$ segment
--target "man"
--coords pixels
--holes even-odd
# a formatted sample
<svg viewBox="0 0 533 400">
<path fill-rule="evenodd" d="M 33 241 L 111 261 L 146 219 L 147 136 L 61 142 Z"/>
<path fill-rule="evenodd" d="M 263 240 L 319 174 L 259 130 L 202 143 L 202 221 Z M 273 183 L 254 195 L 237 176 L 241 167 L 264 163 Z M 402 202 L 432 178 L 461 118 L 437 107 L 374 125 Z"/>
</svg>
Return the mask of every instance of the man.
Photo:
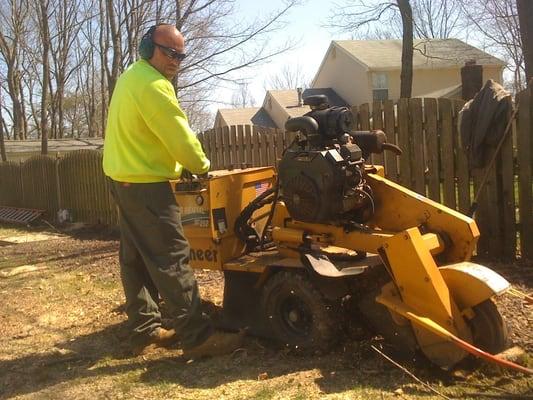
<svg viewBox="0 0 533 400">
<path fill-rule="evenodd" d="M 104 171 L 110 182 L 111 192 L 118 207 L 121 236 L 119 259 L 121 268 L 121 276 L 126 299 L 126 312 L 132 328 L 131 339 L 134 353 L 140 354 L 156 346 L 164 346 L 179 338 L 186 357 L 194 358 L 231 352 L 239 345 L 241 335 L 214 331 L 209 320 L 200 310 L 201 301 L 193 272 L 189 265 L 189 244 L 184 236 L 177 205 L 168 180 L 178 178 L 184 169 L 197 174 L 206 174 L 210 165 L 178 102 L 171 81 L 176 75 L 184 55 L 184 40 L 180 32 L 172 25 L 159 25 L 151 28 L 143 37 L 139 49 L 142 59 L 131 65 L 118 79 L 109 107 L 103 158 Z M 174 320 L 174 329 L 168 330 L 161 327 L 161 315 L 156 301 L 159 292 Z"/>
</svg>

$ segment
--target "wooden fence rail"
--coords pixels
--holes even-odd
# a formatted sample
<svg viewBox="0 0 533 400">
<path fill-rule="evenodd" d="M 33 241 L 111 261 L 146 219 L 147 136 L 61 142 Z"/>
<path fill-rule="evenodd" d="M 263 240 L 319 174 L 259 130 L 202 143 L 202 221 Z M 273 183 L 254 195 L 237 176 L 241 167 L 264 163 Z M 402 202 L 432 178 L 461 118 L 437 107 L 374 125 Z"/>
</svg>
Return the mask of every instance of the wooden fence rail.
<svg viewBox="0 0 533 400">
<path fill-rule="evenodd" d="M 387 133 L 388 141 L 396 144 L 403 149 L 403 155 L 399 157 L 389 152 L 372 156 L 370 162 L 383 165 L 388 178 L 462 213 L 469 212 L 485 170 L 469 170 L 467 157 L 461 147 L 458 129 L 458 116 L 464 102 L 449 99 L 415 98 L 365 104 L 352 108 L 357 130 L 382 129 Z M 533 160 L 533 102 L 531 89 L 518 94 L 516 101 L 520 104 L 517 122 L 505 141 L 479 198 L 476 219 L 482 235 L 477 252 L 495 258 L 511 259 L 517 256 L 533 260 L 532 164 Z M 61 159 L 38 156 L 20 164 L 9 162 L 0 164 L 0 204 L 46 209 L 52 217 L 58 209 L 68 209 L 76 220 L 109 224 L 116 224 L 116 213 L 110 197 L 101 167 L 101 152 L 84 150 L 70 153 Z M 199 138 L 212 164 L 213 169 L 276 165 L 284 150 L 295 137 L 280 130 L 247 125 L 239 125 L 211 130 L 199 134 Z"/>
</svg>

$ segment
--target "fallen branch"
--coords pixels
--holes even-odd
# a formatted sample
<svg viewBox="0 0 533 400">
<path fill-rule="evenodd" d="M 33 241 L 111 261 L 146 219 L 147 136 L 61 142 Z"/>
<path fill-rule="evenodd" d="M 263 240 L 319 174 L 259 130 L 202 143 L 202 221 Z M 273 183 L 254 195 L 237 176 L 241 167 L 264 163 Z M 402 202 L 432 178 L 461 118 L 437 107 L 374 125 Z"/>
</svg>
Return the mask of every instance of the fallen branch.
<svg viewBox="0 0 533 400">
<path fill-rule="evenodd" d="M 421 384 L 432 392 L 441 397 L 448 400 L 452 400 L 451 398 L 441 393 L 428 384 L 424 382 L 417 377 L 412 373 L 404 367 L 389 357 L 378 349 L 373 345 L 369 346 L 379 354 L 398 368 L 400 369 L 411 377 L 416 381 Z"/>
</svg>

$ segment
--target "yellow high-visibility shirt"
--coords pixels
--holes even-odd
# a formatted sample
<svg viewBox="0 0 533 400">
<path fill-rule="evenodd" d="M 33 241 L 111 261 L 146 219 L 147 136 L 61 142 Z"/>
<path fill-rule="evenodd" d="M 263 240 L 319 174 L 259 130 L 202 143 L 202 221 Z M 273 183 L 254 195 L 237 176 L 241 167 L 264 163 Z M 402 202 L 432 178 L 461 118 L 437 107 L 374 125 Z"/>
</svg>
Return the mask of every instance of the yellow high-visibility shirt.
<svg viewBox="0 0 533 400">
<path fill-rule="evenodd" d="M 139 60 L 131 65 L 119 78 L 114 89 L 108 112 L 103 159 L 104 173 L 114 180 L 122 182 L 140 183 L 159 182 L 178 178 L 183 168 L 197 174 L 209 171 L 210 163 L 203 151 L 199 142 L 178 102 L 172 83 L 145 60 Z"/>
</svg>

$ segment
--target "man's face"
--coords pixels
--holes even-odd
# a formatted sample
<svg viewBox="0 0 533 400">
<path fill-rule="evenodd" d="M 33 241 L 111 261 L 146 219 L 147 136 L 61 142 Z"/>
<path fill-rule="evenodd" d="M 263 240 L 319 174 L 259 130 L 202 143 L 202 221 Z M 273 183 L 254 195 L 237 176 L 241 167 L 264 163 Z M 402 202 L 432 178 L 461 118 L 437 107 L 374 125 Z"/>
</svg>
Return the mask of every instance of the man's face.
<svg viewBox="0 0 533 400">
<path fill-rule="evenodd" d="M 149 60 L 150 64 L 169 80 L 171 80 L 175 77 L 179 70 L 181 61 L 172 56 L 175 56 L 184 53 L 184 41 L 183 37 L 176 28 L 169 26 L 159 26 L 152 37 L 154 44 L 154 51 L 153 55 Z"/>
</svg>

